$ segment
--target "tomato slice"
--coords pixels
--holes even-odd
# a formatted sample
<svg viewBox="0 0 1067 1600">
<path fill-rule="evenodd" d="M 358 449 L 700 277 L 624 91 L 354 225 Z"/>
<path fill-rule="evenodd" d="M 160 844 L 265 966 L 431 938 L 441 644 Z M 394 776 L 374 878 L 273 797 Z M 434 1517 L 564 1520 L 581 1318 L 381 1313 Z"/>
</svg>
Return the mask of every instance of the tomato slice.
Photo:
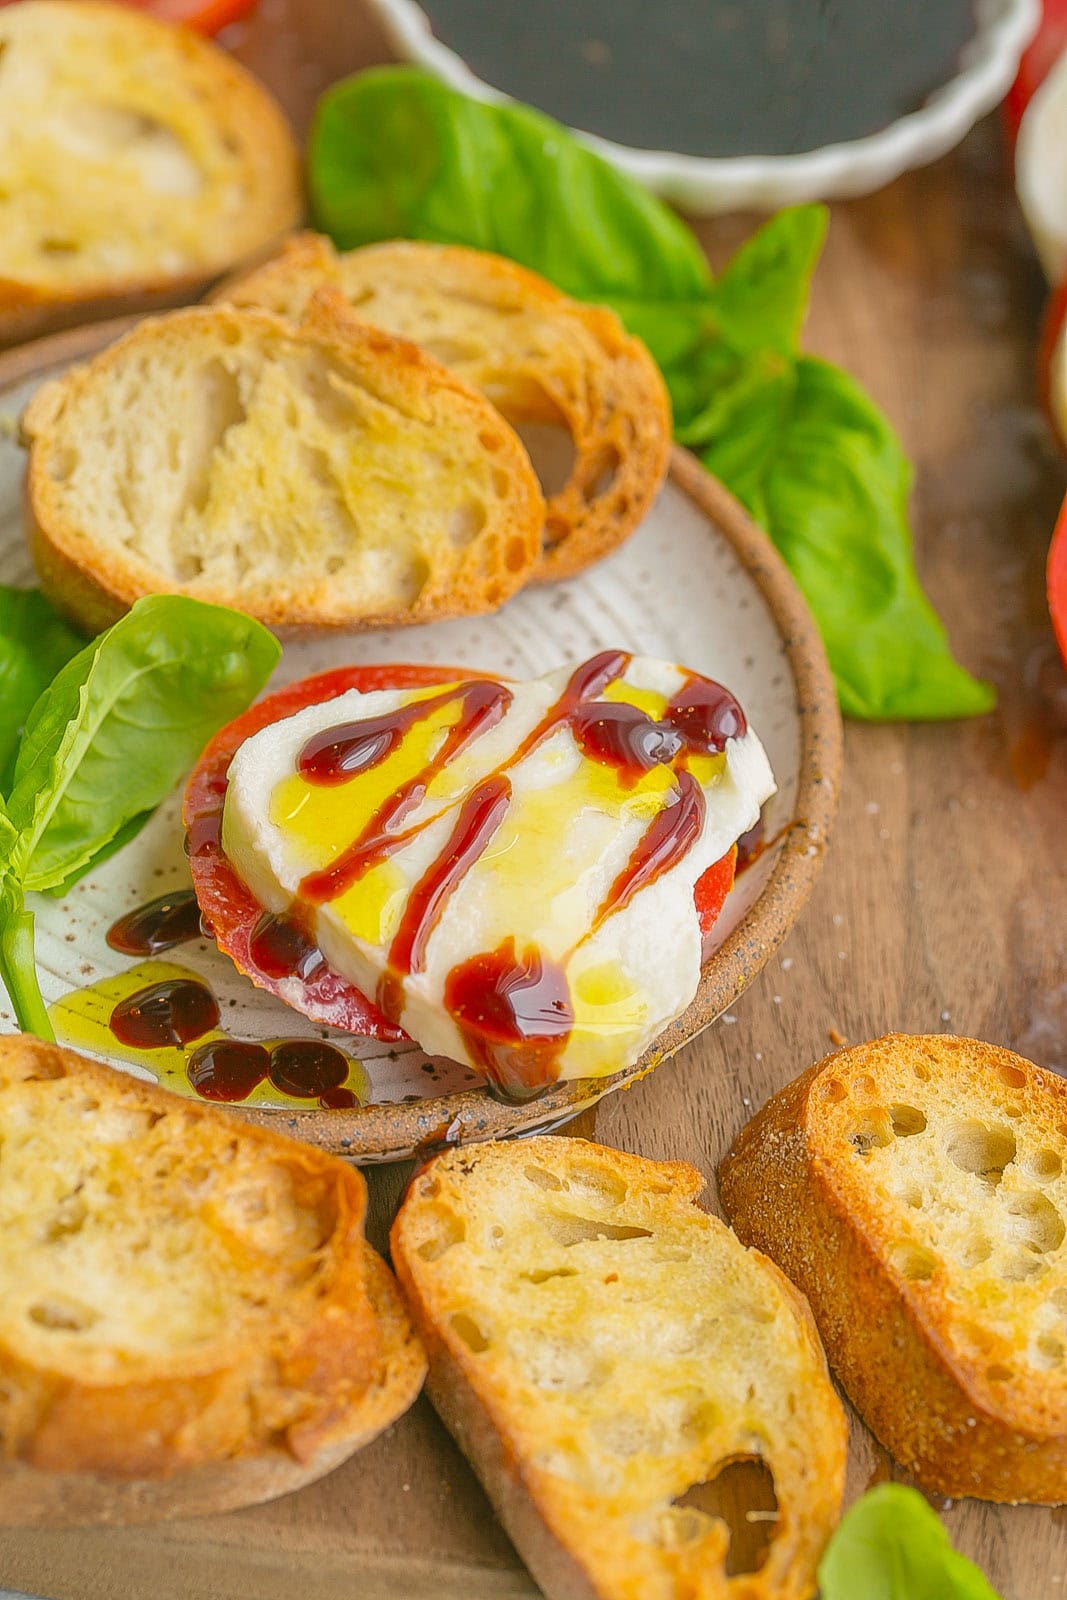
<svg viewBox="0 0 1067 1600">
<path fill-rule="evenodd" d="M 1067 498 L 1060 512 L 1050 548 L 1047 567 L 1047 588 L 1049 608 L 1055 634 L 1062 658 L 1067 666 Z"/>
<path fill-rule="evenodd" d="M 165 21 L 186 26 L 206 35 L 214 35 L 231 24 L 242 19 L 255 9 L 259 0 L 123 0 L 128 4 L 148 12 Z M 0 6 L 15 3 L 15 0 L 0 0 Z"/>
<path fill-rule="evenodd" d="M 327 965 L 318 966 L 310 976 L 276 978 L 261 971 L 252 958 L 249 940 L 264 911 L 221 852 L 220 835 L 229 764 L 241 743 L 266 726 L 355 689 L 363 691 L 417 687 L 452 682 L 471 676 L 468 668 L 392 664 L 338 668 L 289 685 L 263 699 L 217 733 L 206 748 L 188 783 L 182 815 L 188 833 L 192 881 L 202 913 L 220 949 L 256 984 L 314 1020 L 357 1035 L 395 1042 L 408 1036 L 384 1017 L 373 1001 Z M 694 894 L 703 938 L 707 938 L 734 881 L 737 846 L 733 847 L 698 880 Z"/>
<path fill-rule="evenodd" d="M 737 846 L 733 844 L 727 852 L 707 869 L 695 885 L 694 899 L 700 922 L 702 938 L 707 939 L 722 909 L 727 896 L 734 883 L 737 857 Z"/>
<path fill-rule="evenodd" d="M 212 35 L 247 15 L 255 8 L 259 0 L 125 0 L 129 3 L 149 12 L 162 20 L 187 26 L 199 32 Z"/>
</svg>

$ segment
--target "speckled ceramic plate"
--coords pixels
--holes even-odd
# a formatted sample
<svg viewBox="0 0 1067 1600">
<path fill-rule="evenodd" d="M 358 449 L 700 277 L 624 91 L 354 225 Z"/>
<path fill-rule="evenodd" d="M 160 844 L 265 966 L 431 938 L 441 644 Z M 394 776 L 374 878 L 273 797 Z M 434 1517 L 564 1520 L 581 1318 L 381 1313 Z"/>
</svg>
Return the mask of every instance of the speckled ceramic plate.
<svg viewBox="0 0 1067 1600">
<path fill-rule="evenodd" d="M 200 940 L 167 953 L 166 963 L 202 978 L 218 997 L 227 1034 L 255 1040 L 327 1037 L 339 1042 L 355 1061 L 350 1081 L 365 1102 L 355 1109 L 325 1111 L 293 1099 L 270 1103 L 261 1088 L 238 1111 L 360 1161 L 397 1159 L 438 1138 L 485 1138 L 549 1127 L 637 1077 L 683 1045 L 733 1003 L 778 946 L 796 919 L 818 873 L 835 804 L 840 760 L 840 727 L 830 675 L 814 624 L 780 557 L 727 493 L 682 451 L 676 451 L 668 483 L 647 519 L 623 549 L 578 579 L 521 593 L 495 616 L 288 645 L 276 679 L 279 684 L 346 663 L 443 661 L 528 678 L 614 645 L 678 661 L 724 682 L 737 694 L 771 759 L 779 791 L 765 812 L 766 836 L 778 839 L 741 877 L 725 905 L 694 1002 L 635 1067 L 610 1077 L 561 1083 L 537 1101 L 515 1108 L 495 1102 L 462 1067 L 427 1059 L 415 1046 L 389 1046 L 320 1030 L 240 975 L 210 942 Z M 117 916 L 189 881 L 176 794 L 131 843 L 59 901 L 37 897 L 38 955 L 43 990 L 61 1037 L 118 1064 L 191 1094 L 180 1052 L 142 1052 L 126 1059 L 107 1029 L 108 991 L 123 987 L 132 962 L 108 948 L 105 933 Z M 11 425 L 39 381 L 103 346 L 121 328 L 113 324 L 66 333 L 0 357 L 0 582 L 29 585 L 35 576 L 23 538 L 21 508 L 22 455 Z M 0 1031 L 14 1029 L 10 1012 L 0 1008 Z"/>
</svg>

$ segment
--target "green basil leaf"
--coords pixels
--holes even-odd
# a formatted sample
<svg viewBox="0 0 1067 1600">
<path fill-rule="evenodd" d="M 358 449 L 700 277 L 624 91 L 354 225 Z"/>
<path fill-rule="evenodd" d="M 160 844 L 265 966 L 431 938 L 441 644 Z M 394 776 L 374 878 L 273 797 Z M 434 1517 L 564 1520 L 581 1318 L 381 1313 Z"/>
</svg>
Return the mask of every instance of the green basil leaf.
<svg viewBox="0 0 1067 1600">
<path fill-rule="evenodd" d="M 214 731 L 242 711 L 266 682 L 281 651 L 270 632 L 247 616 L 180 596 L 153 596 L 138 602 L 128 614 L 67 665 L 30 712 L 18 758 L 7 812 L 19 835 L 15 866 L 25 889 L 50 889 L 71 880 L 119 836 L 132 819 L 154 809 L 196 759 Z"/>
<path fill-rule="evenodd" d="M 827 214 L 823 206 L 804 206 L 783 211 L 764 224 L 731 259 L 717 283 L 698 301 L 642 301 L 614 296 L 610 302 L 631 333 L 643 339 L 663 371 L 671 396 L 678 441 L 696 449 L 716 435 L 722 406 L 735 404 L 735 388 L 754 389 L 762 382 L 766 366 L 792 362 L 808 302 L 811 278 L 825 237 Z"/>
<path fill-rule="evenodd" d="M 28 712 L 59 670 L 84 646 L 84 640 L 59 616 L 39 591 L 0 586 L 0 794 L 8 793 L 22 729 Z"/>
<path fill-rule="evenodd" d="M 825 239 L 829 213 L 823 204 L 787 208 L 766 221 L 733 256 L 714 285 L 712 300 L 718 332 L 739 352 L 771 349 L 788 354 L 795 352 L 808 304 L 811 281 Z"/>
<path fill-rule="evenodd" d="M 820 1600 L 999 1600 L 997 1595 L 977 1566 L 954 1550 L 942 1523 L 919 1492 L 900 1484 L 883 1484 L 870 1491 L 851 1507 L 832 1537 L 819 1567 Z"/>
<path fill-rule="evenodd" d="M 764 388 L 741 396 L 743 404 L 721 417 L 719 437 L 703 451 L 703 462 L 729 486 L 771 534 L 815 614 L 834 671 L 844 712 L 868 719 L 928 719 L 967 716 L 989 711 L 996 701 L 991 686 L 974 679 L 952 658 L 943 628 L 922 589 L 915 569 L 906 508 L 912 472 L 891 427 L 853 381 L 825 362 L 807 357 L 796 360 L 792 388 L 783 373 L 769 375 Z"/>
<path fill-rule="evenodd" d="M 569 294 L 589 301 L 628 297 L 643 300 L 700 299 L 712 285 L 710 270 L 694 235 L 667 207 L 541 113 L 515 103 L 489 104 L 465 96 L 415 68 L 391 67 L 361 73 L 330 88 L 318 103 L 309 139 L 308 165 L 311 206 L 316 223 L 344 249 L 398 236 L 461 244 L 501 253 L 543 274 Z"/>
<path fill-rule="evenodd" d="M 760 521 L 765 521 L 762 493 L 763 477 L 773 460 L 796 396 L 796 359 L 771 350 L 755 352 L 743 357 L 728 356 L 721 345 L 715 347 L 718 380 L 700 386 L 709 395 L 688 422 L 675 428 L 680 442 L 694 449 L 715 447 L 719 454 L 721 475 Z M 711 351 L 702 364 L 702 373 L 708 373 Z"/>
<path fill-rule="evenodd" d="M 138 835 L 153 813 L 150 809 L 131 817 L 110 841 L 99 849 L 86 861 L 72 870 L 66 877 L 44 890 L 51 898 L 61 899 L 82 879 L 120 850 L 127 843 Z"/>
</svg>

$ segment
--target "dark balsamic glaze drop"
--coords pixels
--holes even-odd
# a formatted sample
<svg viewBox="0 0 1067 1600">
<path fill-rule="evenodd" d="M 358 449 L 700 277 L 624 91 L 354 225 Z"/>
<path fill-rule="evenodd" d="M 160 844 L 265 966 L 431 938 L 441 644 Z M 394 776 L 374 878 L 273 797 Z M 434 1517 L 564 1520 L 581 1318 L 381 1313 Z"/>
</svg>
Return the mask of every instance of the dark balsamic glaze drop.
<svg viewBox="0 0 1067 1600">
<path fill-rule="evenodd" d="M 325 959 L 315 942 L 308 923 L 298 915 L 264 913 L 255 924 L 249 940 L 249 955 L 256 968 L 266 976 L 277 979 L 294 976 L 306 981 L 324 964 Z"/>
<path fill-rule="evenodd" d="M 570 717 L 575 738 L 586 757 L 615 768 L 623 782 L 632 784 L 657 765 L 669 763 L 688 754 L 709 755 L 722 753 L 728 739 L 742 737 L 748 729 L 741 707 L 729 690 L 710 680 L 691 676 L 667 707 L 661 720 L 656 720 L 639 707 L 626 702 L 603 702 L 577 707 Z"/>
<path fill-rule="evenodd" d="M 273 1086 L 287 1095 L 304 1098 L 319 1098 L 342 1087 L 349 1073 L 349 1060 L 339 1049 L 325 1042 L 313 1040 L 291 1040 L 276 1044 L 270 1054 L 269 1075 Z"/>
<path fill-rule="evenodd" d="M 604 702 L 581 708 L 572 719 L 575 738 L 586 757 L 616 769 L 623 781 L 632 784 L 658 764 L 669 763 L 681 750 L 685 742 L 681 734 L 667 723 L 655 721 L 638 707 L 623 702 L 613 703 Z"/>
<path fill-rule="evenodd" d="M 319 1097 L 319 1104 L 322 1109 L 333 1110 L 352 1109 L 359 1105 L 358 1097 L 352 1090 L 344 1086 L 324 1091 Z"/>
<path fill-rule="evenodd" d="M 192 817 L 188 822 L 184 844 L 186 856 L 193 857 L 220 849 L 222 815 L 221 810 Z"/>
<path fill-rule="evenodd" d="M 730 739 L 743 737 L 747 731 L 747 722 L 740 704 L 729 690 L 712 680 L 693 675 L 669 704 L 665 719 L 681 733 L 692 750 L 721 753 Z"/>
<path fill-rule="evenodd" d="M 189 1059 L 186 1069 L 188 1081 L 197 1094 L 206 1099 L 230 1103 L 242 1101 L 266 1078 L 270 1067 L 270 1055 L 264 1047 L 251 1042 L 222 1040 L 210 1042 L 198 1048 Z"/>
<path fill-rule="evenodd" d="M 517 955 L 513 938 L 507 940 L 492 953 L 480 953 L 453 968 L 446 979 L 444 1002 L 461 1033 L 474 1064 L 486 1075 L 492 1092 L 508 1101 L 529 1100 L 546 1089 L 556 1076 L 556 1065 L 575 1021 L 566 973 L 534 946 Z"/>
<path fill-rule="evenodd" d="M 147 1050 L 181 1046 L 194 1041 L 219 1024 L 218 1002 L 205 985 L 194 979 L 172 979 L 149 985 L 116 1004 L 109 1019 L 110 1030 L 121 1042 L 132 1048 Z"/>
<path fill-rule="evenodd" d="M 754 825 L 737 840 L 737 853 L 735 869 L 735 876 L 739 876 L 744 871 L 761 855 L 766 847 L 764 818 L 761 814 Z"/>
<path fill-rule="evenodd" d="M 201 932 L 200 913 L 194 890 L 179 891 L 156 898 L 119 919 L 109 929 L 106 937 L 109 947 L 124 954 L 143 957 L 154 955 L 198 937 Z"/>
</svg>

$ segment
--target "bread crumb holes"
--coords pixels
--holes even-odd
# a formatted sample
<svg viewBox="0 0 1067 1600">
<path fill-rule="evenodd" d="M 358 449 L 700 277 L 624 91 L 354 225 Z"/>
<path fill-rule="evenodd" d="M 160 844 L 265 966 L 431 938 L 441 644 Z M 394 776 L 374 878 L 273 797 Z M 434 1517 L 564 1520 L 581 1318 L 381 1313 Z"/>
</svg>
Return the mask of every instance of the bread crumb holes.
<svg viewBox="0 0 1067 1600">
<path fill-rule="evenodd" d="M 861 1156 L 866 1156 L 875 1148 L 887 1147 L 893 1140 L 893 1131 L 889 1113 L 885 1108 L 879 1108 L 856 1119 L 848 1135 L 849 1141 L 856 1153 Z"/>
<path fill-rule="evenodd" d="M 1031 1364 L 1046 1370 L 1050 1370 L 1062 1364 L 1065 1356 L 1065 1347 L 1061 1341 L 1049 1335 L 1045 1335 L 1037 1339 L 1031 1354 Z"/>
<path fill-rule="evenodd" d="M 452 1329 L 468 1348 L 475 1354 L 483 1353 L 489 1346 L 489 1341 L 473 1318 L 462 1312 L 452 1314 L 450 1321 Z"/>
<path fill-rule="evenodd" d="M 1023 1160 L 1021 1164 L 1028 1175 L 1040 1182 L 1050 1182 L 1061 1175 L 1063 1168 L 1062 1160 L 1055 1152 L 1046 1147 L 1042 1147 Z"/>
<path fill-rule="evenodd" d="M 527 1165 L 523 1170 L 525 1178 L 534 1186 L 544 1190 L 560 1191 L 563 1187 L 562 1181 L 554 1174 L 542 1168 L 532 1165 Z"/>
<path fill-rule="evenodd" d="M 898 1137 L 910 1137 L 924 1132 L 927 1126 L 927 1121 L 923 1112 L 915 1107 L 903 1104 L 895 1104 L 890 1109 L 890 1116 L 893 1133 Z"/>
<path fill-rule="evenodd" d="M 945 1151 L 950 1161 L 961 1170 L 973 1174 L 994 1187 L 1000 1183 L 1004 1170 L 1015 1158 L 1017 1149 L 1015 1137 L 1009 1128 L 998 1125 L 987 1125 L 975 1119 L 963 1119 L 950 1127 L 945 1140 Z"/>
<path fill-rule="evenodd" d="M 463 1241 L 466 1235 L 465 1222 L 453 1213 L 448 1213 L 440 1217 L 437 1232 L 417 1247 L 417 1254 L 426 1262 L 434 1262 L 440 1259 L 452 1248 Z"/>
<path fill-rule="evenodd" d="M 1013 1220 L 1012 1231 L 1024 1246 L 1040 1254 L 1046 1254 L 1059 1248 L 1067 1234 L 1067 1228 L 1058 1210 L 1047 1197 L 1037 1192 L 1010 1195 L 1005 1201 L 1005 1211 Z"/>
<path fill-rule="evenodd" d="M 891 1257 L 893 1266 L 908 1281 L 921 1282 L 931 1280 L 937 1267 L 937 1260 L 932 1252 L 914 1243 L 908 1242 L 895 1247 Z"/>
</svg>

